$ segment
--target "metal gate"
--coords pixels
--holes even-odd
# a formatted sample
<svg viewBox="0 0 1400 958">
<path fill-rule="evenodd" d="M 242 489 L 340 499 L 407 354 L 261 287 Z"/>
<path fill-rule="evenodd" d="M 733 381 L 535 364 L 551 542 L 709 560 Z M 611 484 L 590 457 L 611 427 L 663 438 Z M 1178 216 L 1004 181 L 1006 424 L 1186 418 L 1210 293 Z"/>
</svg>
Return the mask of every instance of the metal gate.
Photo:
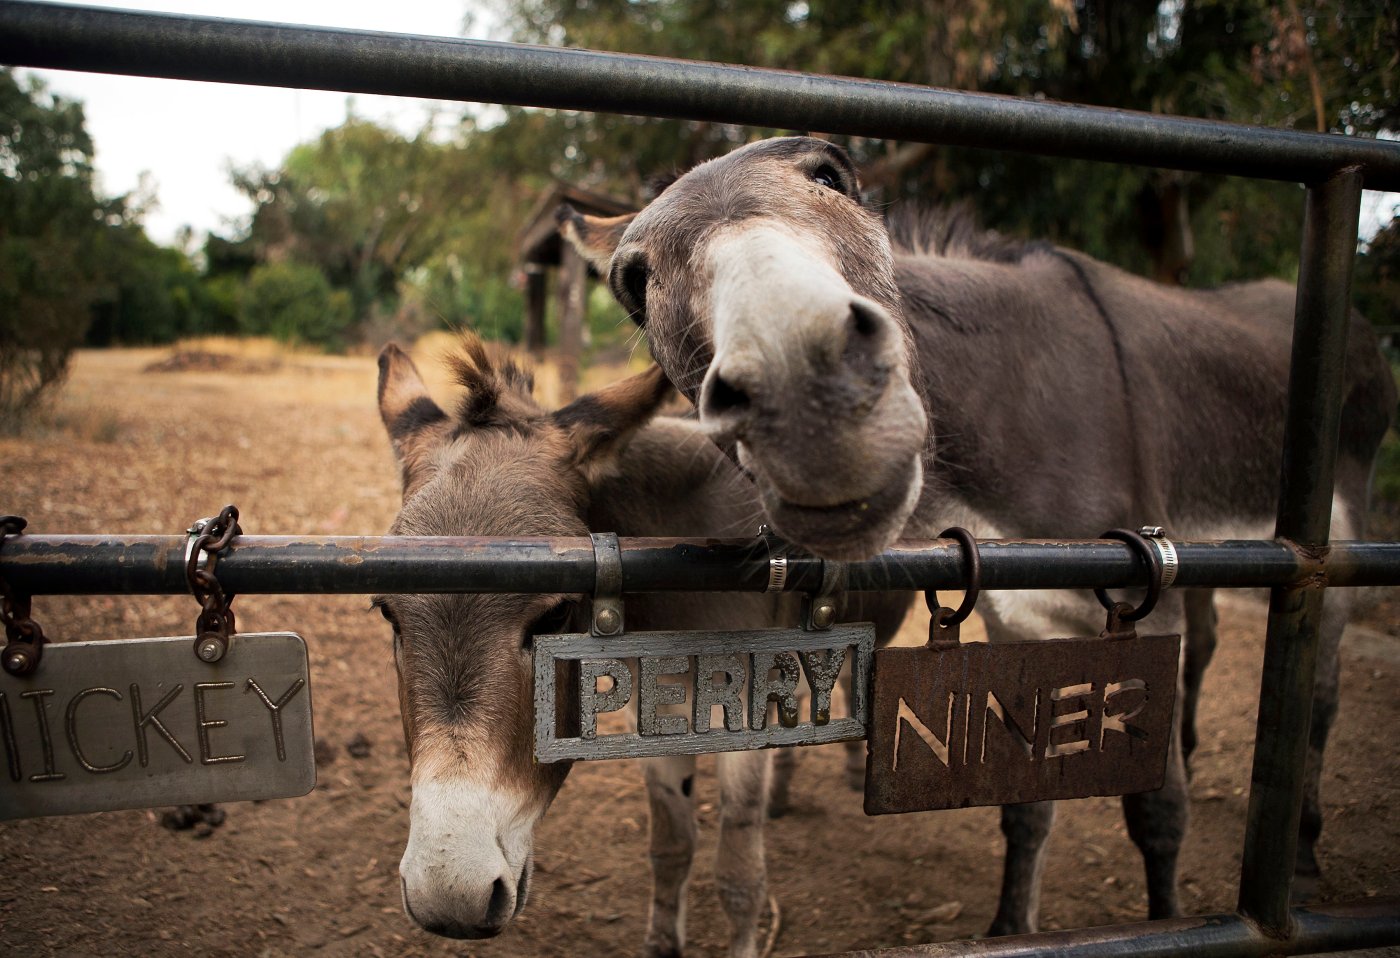
<svg viewBox="0 0 1400 958">
<path fill-rule="evenodd" d="M 1237 913 L 1000 939 L 887 949 L 878 955 L 1254 955 L 1300 953 L 1400 944 L 1400 900 L 1290 909 L 1288 904 L 1300 811 L 1321 601 L 1328 586 L 1400 585 L 1400 543 L 1328 543 L 1352 268 L 1362 189 L 1400 190 L 1400 144 L 875 82 L 581 50 L 188 17 L 0 0 L 0 64 L 585 110 L 855 134 L 1300 182 L 1307 190 L 1276 536 L 1275 540 L 1180 543 L 1179 585 L 1272 589 Z M 591 592 L 595 580 L 593 547 L 589 539 L 511 540 L 245 536 L 219 566 L 219 578 L 230 591 L 253 593 L 485 592 Z M 184 594 L 184 536 L 24 536 L 4 544 L 0 572 L 19 593 Z M 621 565 L 627 591 L 765 591 L 767 554 L 752 541 L 622 540 Z M 982 543 L 982 585 L 996 589 L 1121 587 L 1144 582 L 1142 565 L 1123 542 L 1078 541 Z M 858 590 L 956 588 L 962 580 L 958 546 L 907 542 L 874 559 L 849 565 L 849 588 Z M 824 580 L 821 559 L 793 557 L 785 589 L 814 592 Z"/>
</svg>

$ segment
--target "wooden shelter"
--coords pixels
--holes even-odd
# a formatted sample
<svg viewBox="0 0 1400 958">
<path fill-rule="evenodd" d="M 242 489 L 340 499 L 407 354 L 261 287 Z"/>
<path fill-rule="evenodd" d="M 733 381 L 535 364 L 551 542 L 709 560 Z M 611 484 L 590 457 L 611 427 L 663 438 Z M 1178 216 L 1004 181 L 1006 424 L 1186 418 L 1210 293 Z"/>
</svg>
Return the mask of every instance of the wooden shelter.
<svg viewBox="0 0 1400 958">
<path fill-rule="evenodd" d="M 557 183 L 539 199 L 517 237 L 517 258 L 525 278 L 526 313 L 525 318 L 525 345 L 537 357 L 542 356 L 546 342 L 545 325 L 549 268 L 558 268 L 555 295 L 557 305 L 558 351 L 562 398 L 571 399 L 577 394 L 579 357 L 582 349 L 586 321 L 589 266 L 560 236 L 555 214 L 560 205 L 567 202 L 581 213 L 602 216 L 615 216 L 634 211 L 636 207 L 626 202 L 564 183 Z"/>
</svg>

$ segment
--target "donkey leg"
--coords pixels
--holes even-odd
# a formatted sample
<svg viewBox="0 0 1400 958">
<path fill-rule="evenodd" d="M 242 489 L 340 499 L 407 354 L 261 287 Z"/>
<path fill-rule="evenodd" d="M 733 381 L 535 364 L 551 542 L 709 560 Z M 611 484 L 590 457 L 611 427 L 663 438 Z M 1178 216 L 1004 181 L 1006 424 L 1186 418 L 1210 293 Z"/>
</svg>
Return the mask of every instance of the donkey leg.
<svg viewBox="0 0 1400 958">
<path fill-rule="evenodd" d="M 1190 776 L 1190 759 L 1198 744 L 1196 718 L 1202 680 L 1217 646 L 1218 615 L 1214 602 L 1214 589 L 1192 589 L 1184 592 L 1185 616 L 1186 620 L 1184 664 L 1183 668 L 1184 688 L 1181 734 L 1184 760 L 1188 777 Z"/>
<path fill-rule="evenodd" d="M 767 811 L 769 818 L 781 818 L 791 809 L 791 781 L 798 764 L 798 749 L 793 747 L 775 749 L 772 758 L 771 786 L 768 794 Z"/>
<path fill-rule="evenodd" d="M 1149 918 L 1154 919 L 1178 916 L 1180 912 L 1177 884 L 1177 866 L 1179 854 L 1189 821 L 1189 811 L 1185 767 L 1179 742 L 1174 740 L 1169 747 L 1164 786 L 1156 791 L 1124 795 L 1122 803 L 1130 837 L 1143 856 L 1149 904 Z"/>
<path fill-rule="evenodd" d="M 1322 829 L 1322 809 L 1320 797 L 1320 783 L 1324 754 L 1331 727 L 1337 714 L 1339 699 L 1339 647 L 1342 634 L 1352 606 L 1352 595 L 1345 589 L 1331 589 L 1326 592 L 1319 632 L 1319 647 L 1314 690 L 1308 752 L 1305 769 L 1304 792 L 1292 897 L 1296 902 L 1306 902 L 1317 894 L 1322 876 L 1316 855 L 1316 845 Z"/>
<path fill-rule="evenodd" d="M 1038 929 L 1040 892 L 1046 842 L 1055 817 L 1055 803 L 1049 801 L 1003 806 L 1001 810 L 1001 828 L 1006 840 L 1002 889 L 996 915 L 987 933 L 989 937 L 1031 933 Z"/>
<path fill-rule="evenodd" d="M 1187 668 L 1182 664 L 1169 735 L 1164 785 L 1158 790 L 1122 796 L 1122 803 L 1129 835 L 1143 856 L 1149 905 L 1149 917 L 1155 919 L 1180 915 L 1177 882 L 1178 855 L 1189 823 L 1189 800 L 1184 755 L 1182 727 L 1188 694 L 1183 691 Z M 1154 632 L 1181 632 L 1187 624 L 1187 602 L 1182 594 L 1164 593 L 1155 613 L 1138 626 L 1140 630 Z M 1191 642 L 1189 637 L 1182 652 L 1183 663 L 1189 659 Z"/>
<path fill-rule="evenodd" d="M 773 749 L 770 783 L 767 798 L 767 813 L 770 818 L 780 818 L 792 809 L 791 784 L 799 763 L 799 749 L 794 747 Z M 809 714 L 810 692 L 804 683 L 800 685 L 796 693 L 798 713 L 800 717 Z"/>
<path fill-rule="evenodd" d="M 650 856 L 653 878 L 653 892 L 647 930 L 642 953 L 647 958 L 679 958 L 684 948 L 686 907 L 685 896 L 695 845 L 695 826 L 693 792 L 695 761 L 694 756 L 674 756 L 643 761 L 643 766 L 650 806 Z"/>
<path fill-rule="evenodd" d="M 717 762 L 721 793 L 721 825 L 716 865 L 716 882 L 721 904 L 730 923 L 729 958 L 756 958 L 758 951 L 758 928 L 767 900 L 766 866 L 763 836 L 771 762 L 770 752 L 762 751 L 720 753 Z"/>
</svg>

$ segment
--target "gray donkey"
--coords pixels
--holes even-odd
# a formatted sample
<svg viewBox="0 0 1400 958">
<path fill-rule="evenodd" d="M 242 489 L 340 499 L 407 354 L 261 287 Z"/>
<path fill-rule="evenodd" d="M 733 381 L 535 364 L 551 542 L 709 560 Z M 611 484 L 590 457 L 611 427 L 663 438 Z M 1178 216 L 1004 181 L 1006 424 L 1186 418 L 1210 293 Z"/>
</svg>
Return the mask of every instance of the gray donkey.
<svg viewBox="0 0 1400 958">
<path fill-rule="evenodd" d="M 634 536 L 744 537 L 755 533 L 759 511 L 752 487 L 690 421 L 650 418 L 670 390 L 658 368 L 633 377 L 549 413 L 532 399 L 530 377 L 511 362 L 491 360 L 479 341 L 470 340 L 454 366 L 466 392 L 453 416 L 434 403 L 409 357 L 392 344 L 380 353 L 379 409 L 402 469 L 403 505 L 390 533 L 400 535 L 580 536 L 599 530 Z M 393 627 L 401 711 L 412 771 L 410 834 L 400 867 L 404 908 L 426 930 L 455 939 L 494 937 L 525 905 L 529 890 L 534 829 L 565 779 L 569 763 L 542 765 L 533 760 L 532 636 L 586 627 L 578 595 L 506 595 L 385 595 L 374 602 Z M 759 952 L 758 929 L 767 898 L 762 827 L 773 753 L 760 751 L 720 754 L 721 829 L 715 878 L 731 929 L 729 955 L 750 958 Z M 693 755 L 643 762 L 651 813 L 652 900 L 644 954 L 680 955 L 685 939 L 685 891 L 694 849 Z M 628 628 L 721 630 L 795 624 L 798 613 L 792 596 L 673 594 L 627 596 Z M 908 601 L 894 595 L 850 610 L 847 617 L 873 614 L 886 640 L 897 627 Z"/>
<path fill-rule="evenodd" d="M 639 214 L 602 220 L 560 208 L 561 227 L 645 330 L 652 352 L 716 441 L 730 447 L 757 485 L 767 520 L 787 539 L 833 558 L 869 557 L 900 536 L 927 536 L 959 524 L 981 537 L 1091 537 L 1112 526 L 1161 525 L 1182 538 L 1270 537 L 1276 500 L 1289 360 L 1293 289 L 1279 281 L 1243 283 L 1209 291 L 1162 287 L 1075 252 L 1040 243 L 1011 243 L 956 216 L 914 216 L 890 225 L 863 203 L 855 168 L 844 150 L 818 139 L 795 137 L 756 142 L 683 174 Z M 1396 402 L 1394 383 L 1367 325 L 1357 316 L 1351 330 L 1332 530 L 1339 539 L 1364 536 L 1370 471 Z M 1145 857 L 1151 917 L 1177 915 L 1176 861 L 1188 818 L 1183 749 L 1174 748 L 1162 790 L 1123 798 L 1130 834 Z M 1008 851 L 994 935 L 1036 929 L 1039 875 L 1054 806 L 1039 803 L 1002 809 Z M 1346 593 L 1328 593 L 1295 889 L 1316 887 L 1320 759 L 1337 703 L 1337 645 L 1350 602 Z M 1088 593 L 986 593 L 979 606 L 993 641 L 1098 631 L 1104 616 Z M 1185 745 L 1194 744 L 1191 703 L 1216 639 L 1210 595 L 1168 594 L 1149 626 L 1157 632 L 1187 628 Z"/>
</svg>

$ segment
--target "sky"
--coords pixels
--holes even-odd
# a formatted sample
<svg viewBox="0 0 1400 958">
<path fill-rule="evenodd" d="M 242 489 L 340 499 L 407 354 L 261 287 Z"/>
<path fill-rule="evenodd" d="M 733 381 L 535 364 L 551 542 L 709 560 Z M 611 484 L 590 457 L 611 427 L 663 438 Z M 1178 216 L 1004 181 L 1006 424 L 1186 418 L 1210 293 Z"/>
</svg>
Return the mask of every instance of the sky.
<svg viewBox="0 0 1400 958">
<path fill-rule="evenodd" d="M 459 115 L 463 105 L 410 98 L 235 85 L 48 70 L 22 70 L 42 78 L 52 91 L 83 102 L 88 130 L 95 144 L 100 193 L 117 196 L 137 189 L 145 173 L 159 203 L 144 219 L 148 234 L 158 243 L 174 244 L 178 229 L 187 224 L 198 233 L 223 231 L 252 212 L 251 202 L 231 185 L 229 167 L 276 166 L 293 146 L 345 121 L 348 101 L 353 101 L 355 115 L 390 125 L 406 133 L 416 132 L 434 111 Z M 487 38 L 489 28 L 478 4 L 462 0 L 245 0 L 233 5 L 226 0 L 85 0 L 88 5 L 250 19 L 442 36 L 461 36 L 469 7 L 473 15 L 472 36 Z"/>
<path fill-rule="evenodd" d="M 464 108 L 459 104 L 400 97 L 375 96 L 45 70 L 25 70 L 44 79 L 52 91 L 83 102 L 89 131 L 95 142 L 100 191 L 109 196 L 137 191 L 143 179 L 157 201 L 144 220 L 148 233 L 157 243 L 174 244 L 181 226 L 193 227 L 197 243 L 207 231 L 229 233 L 252 212 L 251 202 L 231 185 L 230 167 L 276 166 L 293 147 L 344 121 L 350 102 L 356 115 L 412 134 L 433 114 L 454 115 Z M 86 0 L 87 4 L 212 16 L 235 14 L 239 18 L 430 35 L 501 39 L 491 15 L 480 0 L 240 0 L 236 5 L 224 0 Z M 1364 239 L 1400 212 L 1400 194 L 1367 192 L 1363 198 L 1361 234 Z"/>
</svg>

